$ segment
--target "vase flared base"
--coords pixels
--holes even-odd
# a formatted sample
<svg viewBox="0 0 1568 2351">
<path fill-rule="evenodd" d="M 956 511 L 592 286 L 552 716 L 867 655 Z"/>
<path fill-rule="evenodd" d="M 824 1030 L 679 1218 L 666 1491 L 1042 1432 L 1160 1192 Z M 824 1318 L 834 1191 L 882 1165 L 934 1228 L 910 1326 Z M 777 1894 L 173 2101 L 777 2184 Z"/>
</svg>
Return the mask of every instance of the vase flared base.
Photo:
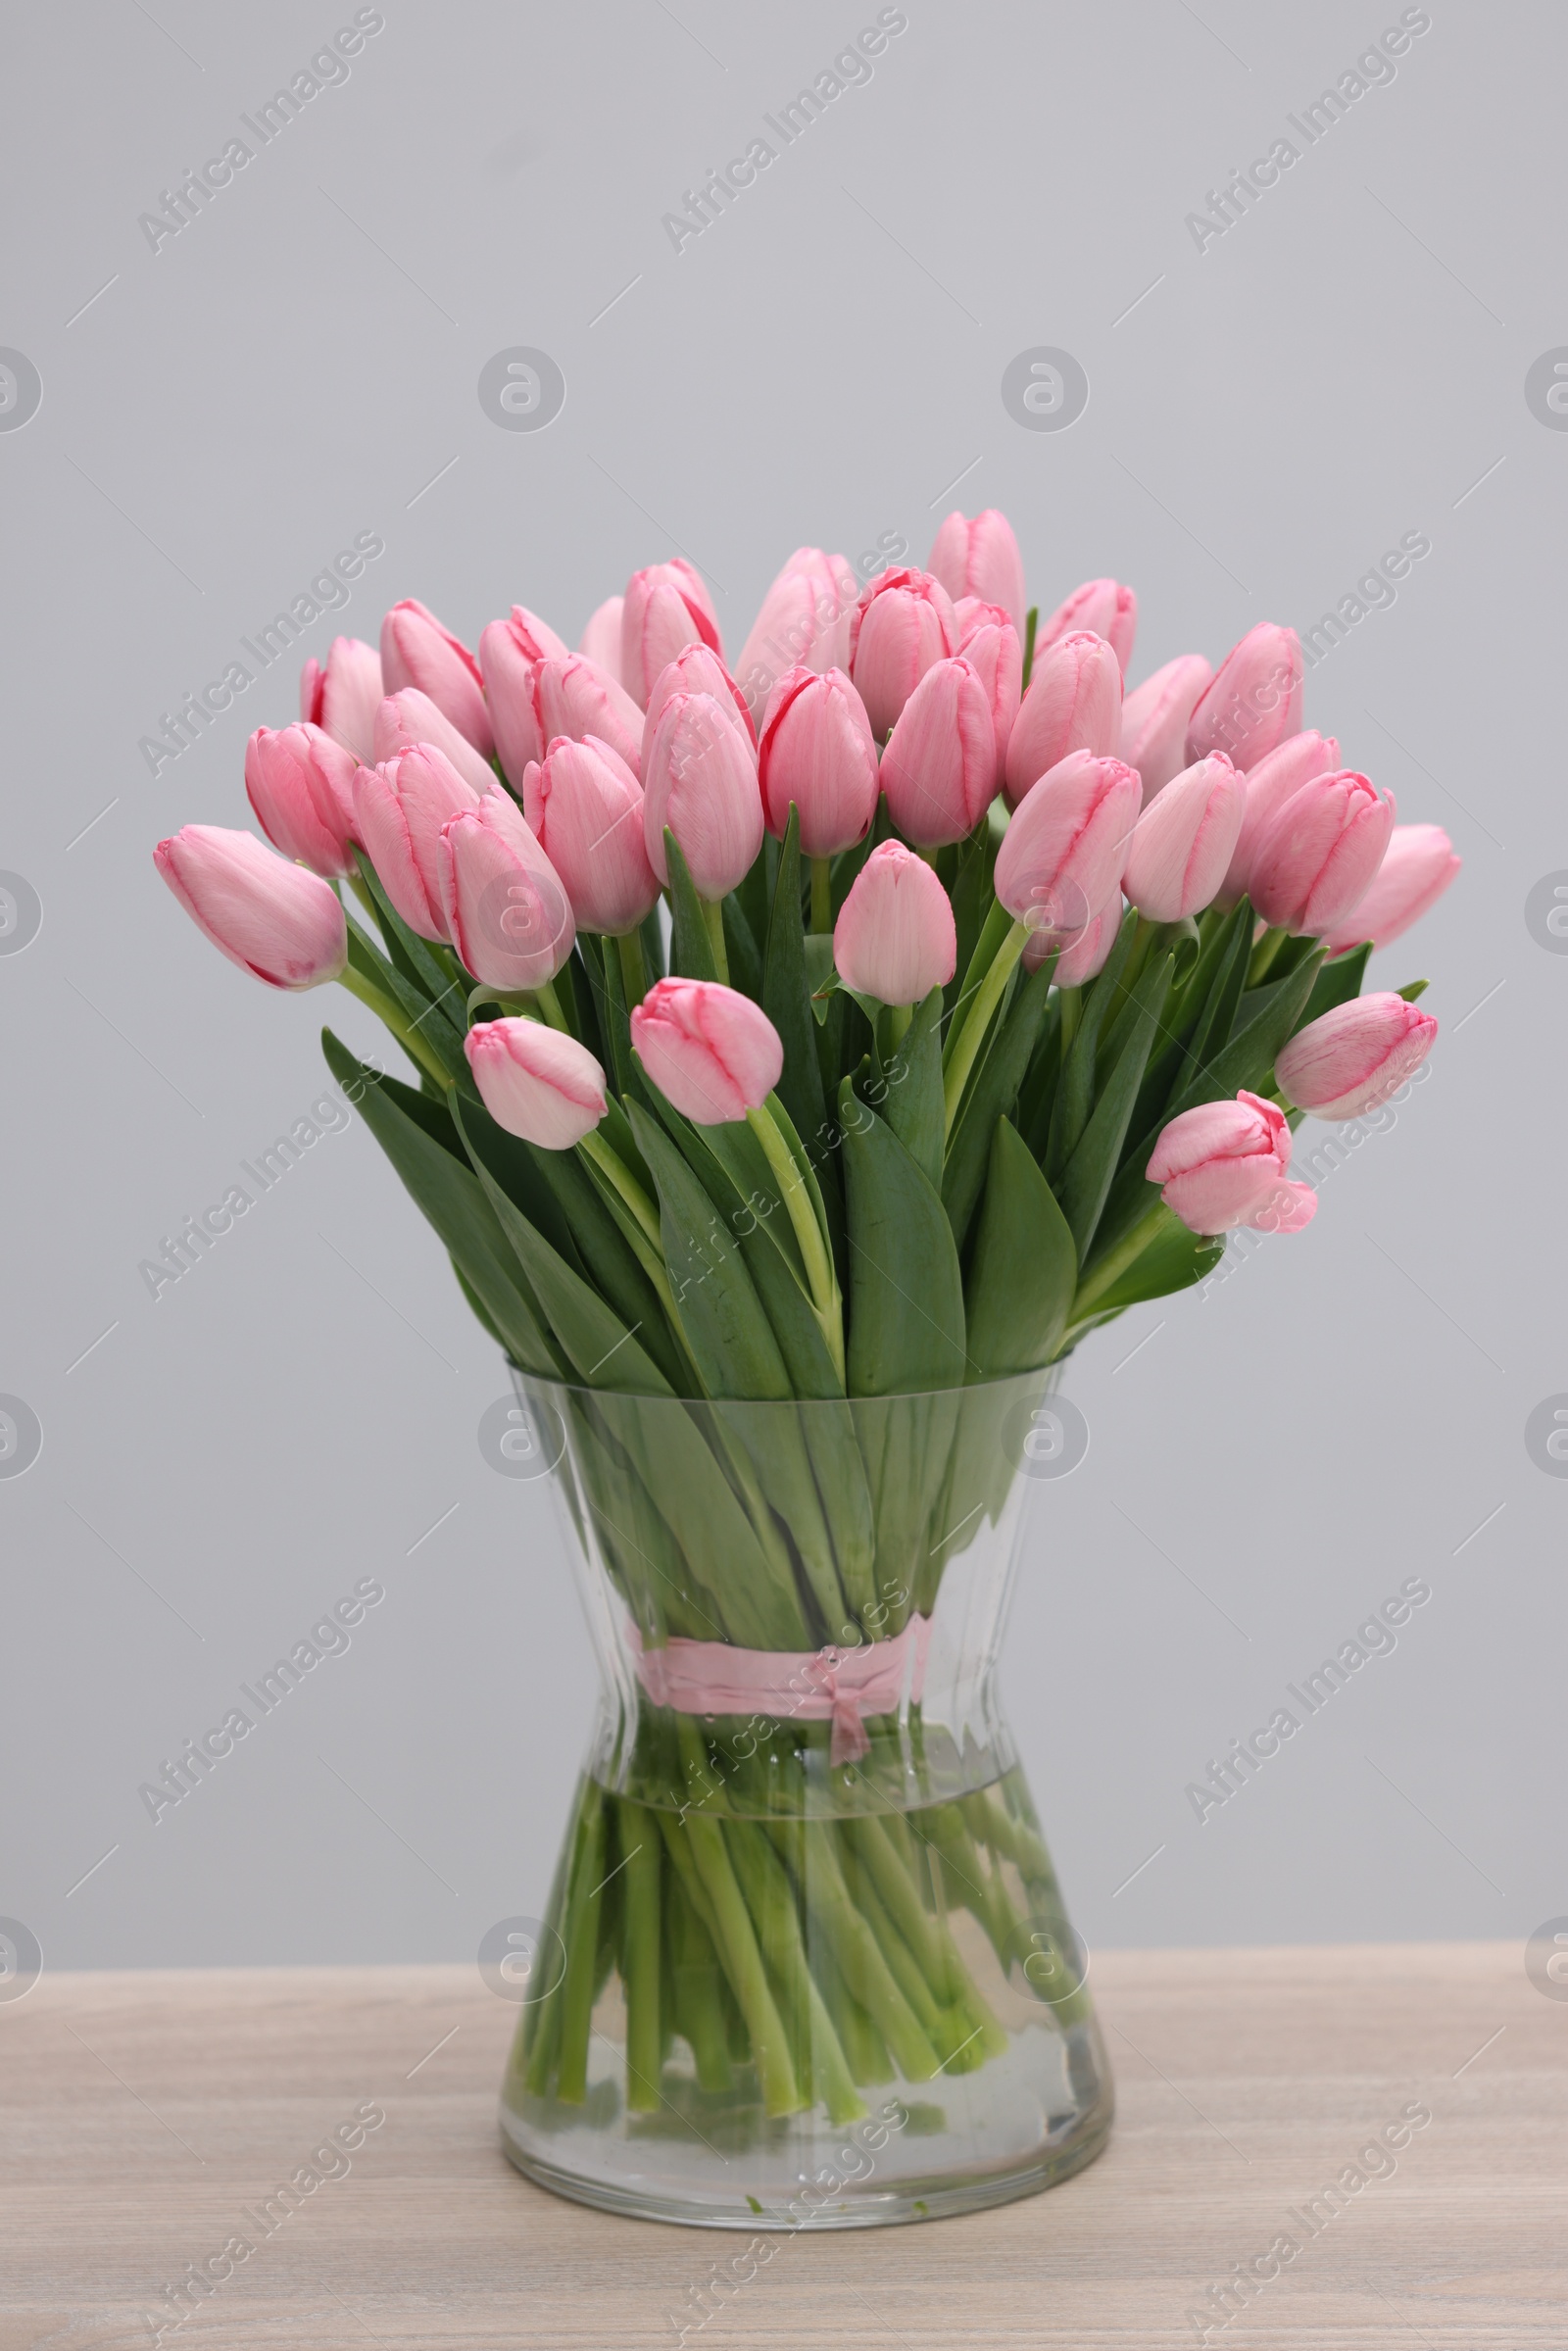
<svg viewBox="0 0 1568 2351">
<path fill-rule="evenodd" d="M 685 2227 L 748 2231 L 752 2234 L 889 2227 L 958 2217 L 1025 2198 L 1059 2184 L 1094 2162 L 1108 2142 L 1113 2105 L 1108 2088 L 1102 2107 L 1084 2117 L 1061 2141 L 1045 2145 L 1032 2161 L 957 2178 L 948 2174 L 908 2178 L 879 2189 L 873 2176 L 862 2187 L 842 2190 L 803 2213 L 799 2198 L 774 2205 L 745 2192 L 728 2202 L 721 2190 L 702 2199 L 673 2193 L 652 2180 L 639 2184 L 570 2172 L 515 2144 L 505 2110 L 500 2121 L 502 2149 L 515 2169 L 534 2183 L 571 2201 L 621 2216 Z"/>
</svg>

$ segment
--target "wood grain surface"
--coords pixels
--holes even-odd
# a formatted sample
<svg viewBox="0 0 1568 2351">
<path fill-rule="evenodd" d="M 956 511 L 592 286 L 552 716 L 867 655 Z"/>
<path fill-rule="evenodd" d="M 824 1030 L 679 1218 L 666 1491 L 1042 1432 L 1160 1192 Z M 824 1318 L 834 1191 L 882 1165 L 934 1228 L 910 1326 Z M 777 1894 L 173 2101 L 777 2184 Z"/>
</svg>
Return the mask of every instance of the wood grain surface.
<svg viewBox="0 0 1568 2351">
<path fill-rule="evenodd" d="M 590 2351 L 676 2344 L 801 2351 L 951 2351 L 969 2344 L 1034 2351 L 1220 2343 L 1230 2351 L 1568 2350 L 1568 2008 L 1531 1986 L 1517 1945 L 1428 1946 L 1097 1953 L 1094 1980 L 1119 2086 L 1119 2119 L 1106 2155 L 1062 2187 L 985 2215 L 896 2229 L 770 2237 L 754 2276 L 703 2311 L 702 2289 L 745 2248 L 745 2238 L 615 2219 L 562 2202 L 522 2181 L 499 2154 L 493 2114 L 513 2015 L 467 1966 L 49 1976 L 0 2015 L 0 2341 L 6 2351 L 112 2351 L 152 2342 L 166 2287 L 248 2229 L 245 2215 L 364 2102 L 385 2111 L 385 2124 L 181 2326 L 165 2327 L 165 2345 L 432 2351 Z M 1384 2178 L 1370 2179 L 1310 2235 L 1300 2210 L 1410 2105 L 1431 2111 Z M 1208 2291 L 1284 2234 L 1299 2250 L 1229 2317 Z"/>
</svg>

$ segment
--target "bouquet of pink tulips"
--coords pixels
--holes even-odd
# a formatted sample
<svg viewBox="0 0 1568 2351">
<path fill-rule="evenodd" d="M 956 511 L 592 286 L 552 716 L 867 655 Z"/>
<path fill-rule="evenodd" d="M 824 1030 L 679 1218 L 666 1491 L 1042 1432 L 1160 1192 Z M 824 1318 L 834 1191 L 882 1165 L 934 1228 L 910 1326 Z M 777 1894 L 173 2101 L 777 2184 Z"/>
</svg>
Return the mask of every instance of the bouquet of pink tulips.
<svg viewBox="0 0 1568 2351">
<path fill-rule="evenodd" d="M 1011 528 L 995 513 L 947 517 L 924 571 L 890 568 L 861 585 L 843 558 L 802 549 L 775 580 L 732 674 L 705 583 L 679 560 L 641 572 L 593 617 L 575 654 L 524 608 L 483 629 L 476 657 L 416 602 L 393 608 L 376 650 L 343 638 L 304 674 L 301 721 L 251 738 L 245 786 L 270 849 L 253 834 L 193 825 L 157 848 L 159 870 L 215 946 L 277 988 L 339 980 L 382 1017 L 417 1071 L 416 1085 L 367 1068 L 327 1031 L 324 1052 L 447 1249 L 468 1302 L 522 1376 L 567 1400 L 578 1493 L 646 1654 L 718 1628 L 743 1652 L 893 1641 L 933 1598 L 965 1499 L 996 1508 L 999 1476 L 969 1441 L 962 1396 L 1004 1377 L 1045 1371 L 1101 1322 L 1201 1278 L 1236 1226 L 1298 1232 L 1316 1200 L 1288 1171 L 1299 1113 L 1344 1120 L 1388 1098 L 1427 1056 L 1437 1028 L 1408 989 L 1361 997 L 1366 959 L 1435 902 L 1458 864 L 1436 826 L 1396 827 L 1394 803 L 1301 721 L 1302 658 L 1292 630 L 1259 624 L 1219 664 L 1181 656 L 1124 696 L 1137 603 L 1116 581 L 1089 582 L 1038 626 Z M 822 2097 L 843 2115 L 892 2048 L 906 2079 L 985 2060 L 984 2001 L 949 1949 L 927 2005 L 844 1932 L 837 1979 L 813 1983 L 796 1945 L 758 1972 L 763 1918 L 806 1892 L 737 1815 L 728 1848 L 687 1847 L 634 1802 L 587 1786 L 555 1904 L 569 1969 L 523 2053 L 531 2092 L 581 2099 L 591 1998 L 612 1958 L 628 1990 L 630 2104 L 674 2018 L 713 2076 L 748 2045 L 771 2114 Z M 877 1730 L 778 1722 L 759 1760 L 875 1773 Z M 689 1777 L 696 1722 L 653 1701 L 638 1729 L 649 1786 Z M 738 1460 L 731 1404 L 793 1397 L 825 1407 L 783 1420 L 771 1451 Z M 638 1444 L 605 1396 L 687 1399 L 679 1444 Z M 976 1821 L 953 1807 L 933 1828 L 961 1902 Z M 911 1398 L 907 1420 L 869 1443 L 858 1399 Z M 909 1904 L 885 1885 L 872 1924 L 919 1939 Z M 811 2004 L 812 2034 L 791 2038 L 790 2000 Z"/>
</svg>

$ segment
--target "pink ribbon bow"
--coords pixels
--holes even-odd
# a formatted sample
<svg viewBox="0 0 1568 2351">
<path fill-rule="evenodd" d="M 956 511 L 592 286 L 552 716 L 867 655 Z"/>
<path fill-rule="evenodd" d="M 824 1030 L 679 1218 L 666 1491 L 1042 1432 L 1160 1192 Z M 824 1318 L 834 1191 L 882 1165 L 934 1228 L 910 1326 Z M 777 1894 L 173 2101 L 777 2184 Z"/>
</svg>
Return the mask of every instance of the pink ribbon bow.
<svg viewBox="0 0 1568 2351">
<path fill-rule="evenodd" d="M 663 1647 L 645 1648 L 635 1624 L 627 1628 L 640 1684 L 655 1702 L 691 1715 L 763 1714 L 782 1719 L 831 1720 L 830 1761 L 834 1766 L 862 1757 L 870 1747 L 861 1717 L 895 1711 L 901 1703 L 908 1664 L 908 1696 L 917 1702 L 923 1690 L 930 1627 L 928 1618 L 915 1614 L 896 1638 L 850 1648 L 831 1645 L 809 1653 L 769 1652 L 673 1636 Z"/>
</svg>

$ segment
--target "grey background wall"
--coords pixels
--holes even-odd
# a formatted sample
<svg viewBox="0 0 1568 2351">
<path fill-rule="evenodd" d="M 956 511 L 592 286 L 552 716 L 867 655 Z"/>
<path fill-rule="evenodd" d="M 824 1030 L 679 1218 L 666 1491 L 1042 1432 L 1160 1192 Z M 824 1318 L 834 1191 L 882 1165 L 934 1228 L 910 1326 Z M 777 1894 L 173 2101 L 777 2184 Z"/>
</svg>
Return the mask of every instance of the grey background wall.
<svg viewBox="0 0 1568 2351">
<path fill-rule="evenodd" d="M 711 581 L 731 650 L 793 546 L 926 548 L 950 506 L 1007 510 L 1044 607 L 1101 571 L 1135 582 L 1144 610 L 1134 677 L 1190 647 L 1217 656 L 1259 617 L 1310 627 L 1409 532 L 1432 549 L 1310 673 L 1306 716 L 1462 852 L 1461 883 L 1378 976 L 1428 975 L 1444 1031 L 1428 1083 L 1326 1175 L 1314 1227 L 1235 1261 L 1211 1291 L 1138 1310 L 1082 1351 L 1067 1382 L 1093 1432 L 1088 1460 L 1043 1499 L 1018 1589 L 1004 1686 L 1064 1882 L 1089 1943 L 1526 1935 L 1567 1906 L 1560 1764 L 1565 1485 L 1526 1450 L 1527 1416 L 1568 1385 L 1560 1090 L 1567 963 L 1525 902 L 1568 857 L 1558 706 L 1568 436 L 1527 371 L 1566 342 L 1561 117 L 1568 23 L 1556 9 L 1436 1 L 1389 78 L 1355 63 L 1401 13 L 1393 0 L 965 6 L 914 0 L 873 69 L 786 148 L 762 124 L 877 15 L 863 0 L 799 0 L 787 11 L 637 0 L 568 9 L 385 0 L 382 30 L 191 222 L 153 250 L 139 218 L 301 70 L 352 9 L 98 4 L 11 14 L 2 342 L 37 369 L 42 405 L 0 438 L 6 669 L 0 864 L 36 892 L 42 927 L 0 958 L 6 1070 L 0 1388 L 37 1415 L 43 1449 L 24 1475 L 0 1477 L 6 1815 L 0 1901 L 59 1966 L 466 1957 L 497 1917 L 540 1910 L 593 1695 L 587 1644 L 547 1495 L 493 1474 L 475 1434 L 505 1373 L 361 1121 L 327 1134 L 182 1281 L 152 1298 L 137 1264 L 322 1094 L 321 1018 L 364 1047 L 380 1032 L 348 998 L 270 995 L 213 955 L 154 876 L 151 844 L 185 820 L 242 823 L 245 735 L 295 714 L 295 661 L 279 661 L 155 776 L 137 745 L 362 532 L 385 541 L 342 611 L 305 630 L 302 654 L 416 594 L 468 639 L 516 598 L 571 635 L 634 567 L 684 550 Z M 153 1824 L 137 1788 L 364 1577 L 385 1600 L 195 1794 Z M 1432 1597 L 1244 1792 L 1200 1823 L 1183 1790 L 1409 1576 Z M 548 430 L 499 430 L 476 392 L 485 362 L 514 345 L 549 352 L 567 391 Z M 1024 430 L 1002 402 L 1004 368 L 1036 345 L 1071 352 L 1091 394 L 1069 430 Z M 723 217 L 676 250 L 662 216 L 759 134 L 783 150 Z M 1222 235 L 1189 225 L 1227 175 L 1288 137 L 1300 155 Z M 1310 145 L 1289 121 L 1348 73 L 1369 84 Z"/>
</svg>

